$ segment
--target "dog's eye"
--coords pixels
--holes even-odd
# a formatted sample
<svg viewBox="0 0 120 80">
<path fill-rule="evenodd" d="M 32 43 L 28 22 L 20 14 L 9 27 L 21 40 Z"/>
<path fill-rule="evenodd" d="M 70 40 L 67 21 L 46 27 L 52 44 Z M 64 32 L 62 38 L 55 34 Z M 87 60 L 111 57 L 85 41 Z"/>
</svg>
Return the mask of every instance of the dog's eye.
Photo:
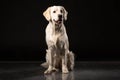
<svg viewBox="0 0 120 80">
<path fill-rule="evenodd" d="M 56 11 L 53 11 L 53 13 L 56 13 Z"/>
<path fill-rule="evenodd" d="M 62 12 L 64 11 L 60 10 L 61 13 L 64 13 Z"/>
</svg>

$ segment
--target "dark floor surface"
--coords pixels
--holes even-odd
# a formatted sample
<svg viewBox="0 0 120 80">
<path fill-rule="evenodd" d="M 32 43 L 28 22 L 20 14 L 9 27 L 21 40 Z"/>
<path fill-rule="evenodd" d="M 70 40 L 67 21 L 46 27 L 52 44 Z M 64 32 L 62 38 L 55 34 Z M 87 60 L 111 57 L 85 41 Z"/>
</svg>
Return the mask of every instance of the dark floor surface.
<svg viewBox="0 0 120 80">
<path fill-rule="evenodd" d="M 62 74 L 61 72 L 53 73 L 50 75 L 45 75 L 43 74 L 45 70 L 46 69 L 40 66 L 41 62 L 38 62 L 30 61 L 28 62 L 0 62 L 0 80 L 120 80 L 120 62 L 104 62 L 106 61 L 99 62 L 95 61 L 97 62 L 89 61 L 80 61 L 75 63 L 75 67 L 74 71 L 72 71 L 68 74 Z"/>
</svg>

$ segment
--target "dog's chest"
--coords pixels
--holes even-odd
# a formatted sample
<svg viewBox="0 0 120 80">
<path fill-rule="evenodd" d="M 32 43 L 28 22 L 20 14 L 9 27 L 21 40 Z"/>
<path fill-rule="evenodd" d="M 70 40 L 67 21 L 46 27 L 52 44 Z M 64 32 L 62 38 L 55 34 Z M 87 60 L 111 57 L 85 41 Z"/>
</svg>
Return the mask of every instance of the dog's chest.
<svg viewBox="0 0 120 80">
<path fill-rule="evenodd" d="M 54 44 L 56 47 L 63 48 L 65 41 L 65 37 L 61 29 L 61 32 L 59 29 L 58 31 L 56 30 L 51 36 Z"/>
<path fill-rule="evenodd" d="M 63 26 L 60 28 L 57 27 L 56 29 L 55 26 L 53 26 L 49 24 L 49 26 L 47 26 L 46 31 L 46 40 L 49 45 L 53 45 L 53 44 L 58 47 L 63 47 L 65 43 L 65 42 L 67 39 L 65 31 L 64 26 Z M 49 42 L 50 42 L 50 43 L 49 44 Z"/>
<path fill-rule="evenodd" d="M 65 36 L 60 33 L 56 33 L 58 34 L 52 35 L 52 38 L 55 45 L 59 45 L 58 46 L 63 44 L 64 42 L 63 36 Z"/>
</svg>

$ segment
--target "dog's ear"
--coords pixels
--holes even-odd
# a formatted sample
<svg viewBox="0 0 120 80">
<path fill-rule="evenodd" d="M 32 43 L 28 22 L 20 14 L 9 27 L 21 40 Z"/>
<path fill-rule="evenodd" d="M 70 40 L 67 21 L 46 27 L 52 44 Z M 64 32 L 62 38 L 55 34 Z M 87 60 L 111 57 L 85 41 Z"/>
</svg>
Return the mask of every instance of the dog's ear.
<svg viewBox="0 0 120 80">
<path fill-rule="evenodd" d="M 44 16 L 49 22 L 51 18 L 50 15 L 50 8 L 52 7 L 48 7 L 43 13 Z"/>
<path fill-rule="evenodd" d="M 68 13 L 64 7 L 63 8 L 64 16 L 64 20 L 67 20 L 67 17 Z"/>
</svg>

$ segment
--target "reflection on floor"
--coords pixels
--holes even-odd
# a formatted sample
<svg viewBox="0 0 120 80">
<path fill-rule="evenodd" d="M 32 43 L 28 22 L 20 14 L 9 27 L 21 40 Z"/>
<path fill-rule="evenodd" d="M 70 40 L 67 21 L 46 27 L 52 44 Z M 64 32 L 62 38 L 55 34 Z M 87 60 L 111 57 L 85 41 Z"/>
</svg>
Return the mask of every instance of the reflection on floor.
<svg viewBox="0 0 120 80">
<path fill-rule="evenodd" d="M 50 75 L 45 75 L 46 80 L 75 80 L 74 77 L 74 76 L 73 72 L 68 73 L 70 74 L 63 74 L 53 73 Z"/>
<path fill-rule="evenodd" d="M 63 74 L 60 72 L 55 72 L 49 75 L 45 75 L 43 74 L 45 70 L 44 68 L 40 66 L 41 62 L 0 62 L 0 80 L 120 80 L 120 62 L 103 62 L 105 61 L 101 62 L 83 62 L 79 61 L 81 62 L 76 62 L 75 68 L 73 72 L 72 70 L 69 74 Z"/>
</svg>

